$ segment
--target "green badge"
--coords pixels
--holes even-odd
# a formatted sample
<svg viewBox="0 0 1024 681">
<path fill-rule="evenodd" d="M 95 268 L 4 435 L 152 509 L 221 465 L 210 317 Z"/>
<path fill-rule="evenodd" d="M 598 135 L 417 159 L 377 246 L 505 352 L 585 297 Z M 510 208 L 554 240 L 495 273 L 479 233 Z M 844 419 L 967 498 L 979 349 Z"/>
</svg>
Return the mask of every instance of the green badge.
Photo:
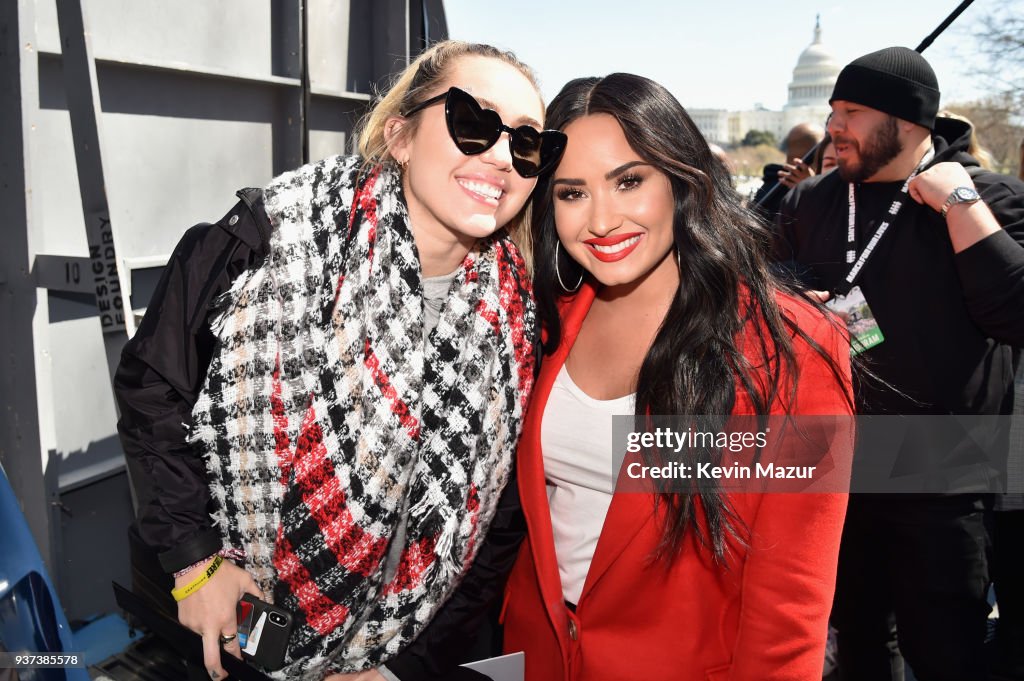
<svg viewBox="0 0 1024 681">
<path fill-rule="evenodd" d="M 857 355 L 876 346 L 884 341 L 884 336 L 859 286 L 854 286 L 846 296 L 835 295 L 826 305 L 838 316 L 845 321 L 851 340 L 851 355 Z"/>
</svg>

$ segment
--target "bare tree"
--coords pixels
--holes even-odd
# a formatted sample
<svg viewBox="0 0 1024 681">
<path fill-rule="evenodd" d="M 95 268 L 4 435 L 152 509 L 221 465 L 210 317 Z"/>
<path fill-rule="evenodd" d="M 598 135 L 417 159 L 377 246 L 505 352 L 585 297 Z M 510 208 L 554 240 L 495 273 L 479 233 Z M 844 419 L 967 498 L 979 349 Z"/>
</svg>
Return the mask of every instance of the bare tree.
<svg viewBox="0 0 1024 681">
<path fill-rule="evenodd" d="M 1019 169 L 1019 150 L 1024 131 L 1017 116 L 1020 111 L 1015 104 L 1015 98 L 1006 93 L 985 98 L 981 101 L 950 104 L 946 109 L 968 119 L 972 124 L 979 144 L 991 154 L 992 169 L 998 172 L 1016 175 Z"/>
<path fill-rule="evenodd" d="M 1019 117 L 1024 111 L 1024 3 L 1017 0 L 1005 0 L 995 3 L 996 9 L 979 18 L 980 29 L 975 36 L 980 51 L 989 61 L 979 74 L 989 82 L 993 90 L 1005 94 Z"/>
<path fill-rule="evenodd" d="M 1019 171 L 1021 142 L 1024 135 L 1024 0 L 997 0 L 986 5 L 991 9 L 977 19 L 973 39 L 981 59 L 973 61 L 977 66 L 974 73 L 992 94 L 974 102 L 951 104 L 946 108 L 971 120 L 979 143 L 993 155 L 994 169 L 1000 172 L 1015 174 Z"/>
</svg>

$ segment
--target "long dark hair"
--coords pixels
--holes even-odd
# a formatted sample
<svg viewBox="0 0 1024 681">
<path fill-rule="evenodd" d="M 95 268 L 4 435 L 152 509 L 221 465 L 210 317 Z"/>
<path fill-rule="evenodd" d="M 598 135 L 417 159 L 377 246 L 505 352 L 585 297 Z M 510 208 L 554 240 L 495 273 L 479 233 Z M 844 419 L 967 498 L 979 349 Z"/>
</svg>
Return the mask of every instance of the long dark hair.
<svg viewBox="0 0 1024 681">
<path fill-rule="evenodd" d="M 652 415 L 692 415 L 714 419 L 722 426 L 735 405 L 737 376 L 759 417 L 765 420 L 772 404 L 786 389 L 790 398 L 794 395 L 797 370 L 792 338 L 799 336 L 825 358 L 850 401 L 852 397 L 839 364 L 798 327 L 777 303 L 777 293 L 788 289 L 769 269 L 770 230 L 741 205 L 725 166 L 713 155 L 701 133 L 677 100 L 662 86 L 638 75 L 618 73 L 603 77 L 571 80 L 547 107 L 546 127 L 563 130 L 571 122 L 588 114 L 607 113 L 617 119 L 631 148 L 645 161 L 669 177 L 675 204 L 673 228 L 681 280 L 666 316 L 642 364 L 637 381 L 636 416 L 640 423 Z M 680 494 L 677 481 L 657 480 L 657 501 L 667 507 L 659 555 L 671 561 L 680 551 L 688 528 L 724 563 L 728 537 L 744 544 L 739 520 L 718 487 L 705 485 Z M 540 178 L 535 190 L 531 221 L 535 254 L 535 288 L 541 320 L 546 332 L 545 354 L 554 353 L 562 340 L 557 301 L 567 294 L 559 283 L 555 267 L 557 237 L 550 174 Z M 757 334 L 753 344 L 758 356 L 747 357 L 736 338 L 750 319 Z M 718 461 L 721 452 L 695 447 L 684 454 L 683 464 Z M 563 252 L 559 267 L 567 286 L 577 282 L 580 270 Z M 710 536 L 705 536 L 698 518 L 698 497 Z M 781 375 L 793 377 L 784 387 Z"/>
</svg>

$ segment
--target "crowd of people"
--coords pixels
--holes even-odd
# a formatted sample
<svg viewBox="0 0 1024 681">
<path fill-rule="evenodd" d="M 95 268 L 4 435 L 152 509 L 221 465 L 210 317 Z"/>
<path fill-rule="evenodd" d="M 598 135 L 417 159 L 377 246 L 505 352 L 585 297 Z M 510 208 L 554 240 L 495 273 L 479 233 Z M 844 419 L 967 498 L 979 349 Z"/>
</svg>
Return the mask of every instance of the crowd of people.
<svg viewBox="0 0 1024 681">
<path fill-rule="evenodd" d="M 623 73 L 572 80 L 544 107 L 532 70 L 513 55 L 486 45 L 444 41 L 422 52 L 375 105 L 360 129 L 358 155 L 326 158 L 246 191 L 221 221 L 188 229 L 175 251 L 136 334 L 126 345 L 116 379 L 121 433 L 139 506 L 133 536 L 152 555 L 146 579 L 159 586 L 155 603 L 203 638 L 203 664 L 189 666 L 192 678 L 226 678 L 220 654 L 243 656 L 235 605 L 246 593 L 291 612 L 295 624 L 277 678 L 346 681 L 483 678 L 459 665 L 483 630 L 507 653 L 524 651 L 527 680 L 821 679 L 830 621 L 837 634 L 839 679 L 903 679 L 904 659 L 920 681 L 989 678 L 985 646 L 989 586 L 995 579 L 1000 618 L 995 672 L 1024 679 L 1024 605 L 1020 600 L 1024 506 L 995 494 L 1006 475 L 959 479 L 946 488 L 873 495 L 844 490 L 766 493 L 661 480 L 640 491 L 618 492 L 613 417 L 693 416 L 725 426 L 734 417 L 1010 415 L 1024 329 L 1024 182 L 983 169 L 970 151 L 970 123 L 939 115 L 939 85 L 925 58 L 906 48 L 889 48 L 854 59 L 837 77 L 826 138 L 811 163 L 803 160 L 827 132 L 805 124 L 787 137 L 787 162 L 766 175 L 780 184 L 769 205 L 748 206 L 732 188 L 727 167 L 672 94 L 650 79 Z M 956 469 L 970 437 L 1007 449 L 1005 418 L 989 431 L 942 438 L 910 427 L 902 444 L 942 469 Z M 868 348 L 851 336 L 834 303 L 858 296 L 885 338 Z M 707 445 L 670 453 L 645 449 L 643 461 L 687 466 L 721 462 L 722 449 Z M 836 437 L 827 453 L 838 466 L 869 454 Z"/>
</svg>

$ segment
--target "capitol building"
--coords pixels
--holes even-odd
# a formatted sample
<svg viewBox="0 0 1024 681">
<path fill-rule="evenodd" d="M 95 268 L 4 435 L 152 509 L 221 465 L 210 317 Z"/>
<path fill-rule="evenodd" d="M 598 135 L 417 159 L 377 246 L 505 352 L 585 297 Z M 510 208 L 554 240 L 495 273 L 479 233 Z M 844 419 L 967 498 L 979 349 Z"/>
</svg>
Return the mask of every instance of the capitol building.
<svg viewBox="0 0 1024 681">
<path fill-rule="evenodd" d="M 782 140 L 791 127 L 800 123 L 807 122 L 823 125 L 830 112 L 828 100 L 842 66 L 821 43 L 820 17 L 815 26 L 813 42 L 800 54 L 788 90 L 788 100 L 781 111 L 773 111 L 759 106 L 747 111 L 728 111 L 720 109 L 688 109 L 689 114 L 708 141 L 724 145 L 735 144 L 741 141 L 750 130 L 763 130 L 772 132 L 778 140 Z"/>
</svg>

